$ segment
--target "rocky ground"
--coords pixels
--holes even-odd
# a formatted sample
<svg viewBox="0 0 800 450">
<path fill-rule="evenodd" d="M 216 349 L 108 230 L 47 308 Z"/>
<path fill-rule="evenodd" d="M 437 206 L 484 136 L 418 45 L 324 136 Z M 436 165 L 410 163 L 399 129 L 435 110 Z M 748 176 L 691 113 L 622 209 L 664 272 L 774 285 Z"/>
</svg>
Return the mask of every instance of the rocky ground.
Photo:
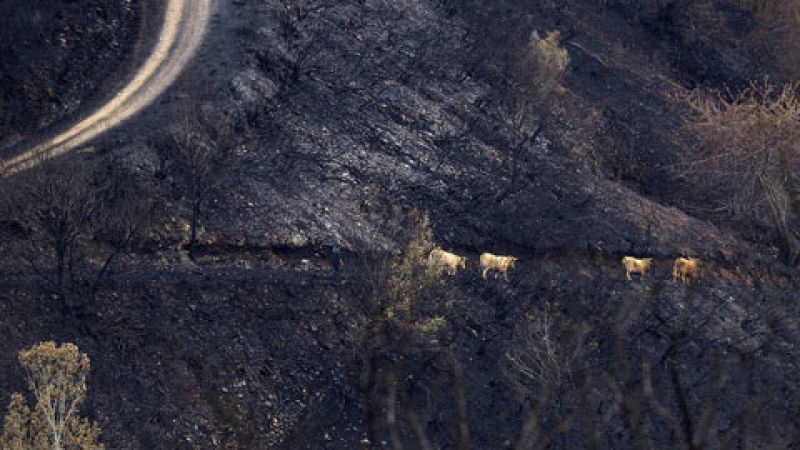
<svg viewBox="0 0 800 450">
<path fill-rule="evenodd" d="M 188 206 L 176 189 L 177 177 L 165 169 L 169 124 L 187 93 L 178 86 L 133 122 L 99 140 L 97 157 L 117 156 L 126 169 L 163 199 L 161 220 L 147 245 L 91 296 L 76 300 L 80 314 L 64 317 L 56 300 L 27 274 L 9 276 L 1 286 L 0 394 L 23 388 L 14 356 L 18 350 L 45 339 L 76 342 L 93 360 L 87 412 L 102 425 L 107 448 L 355 448 L 368 435 L 361 405 L 359 345 L 353 327 L 370 319 L 359 307 L 359 260 L 366 248 L 396 249 L 401 243 L 386 221 L 399 209 L 419 208 L 429 213 L 436 243 L 468 256 L 467 272 L 441 282 L 452 293 L 443 298 L 449 324 L 444 347 L 463 365 L 472 448 L 508 448 L 518 440 L 527 412 L 507 377 L 507 354 L 525 317 L 555 306 L 561 316 L 592 326 L 591 349 L 584 354 L 575 392 L 593 392 L 576 400 L 566 392 L 552 417 L 565 416 L 583 400 L 596 409 L 549 443 L 558 448 L 587 448 L 593 429 L 605 430 L 595 444 L 601 448 L 679 448 L 681 430 L 654 406 L 640 425 L 631 411 L 614 411 L 614 386 L 643 398 L 642 360 L 653 368 L 655 395 L 690 429 L 712 430 L 708 448 L 790 448 L 797 445 L 796 269 L 779 264 L 769 236 L 742 230 L 702 209 L 705 193 L 694 193 L 674 169 L 690 143 L 668 91 L 702 85 L 740 85 L 762 69 L 745 50 L 697 33 L 680 13 L 626 1 L 579 1 L 566 5 L 546 1 L 466 2 L 423 0 L 221 1 L 209 36 L 186 76 L 209 86 L 200 103 L 245 119 L 244 145 L 236 152 L 237 171 L 215 197 L 202 225 L 194 262 L 178 249 Z M 547 112 L 547 128 L 528 144 L 512 151 L 520 131 L 509 123 L 503 89 L 505 49 L 525 40 L 532 30 L 560 30 L 571 59 L 559 107 Z M 457 448 L 455 396 L 446 363 L 420 355 L 409 363 L 409 394 L 427 415 L 424 429 L 435 447 Z M 480 279 L 476 261 L 482 250 L 521 257 L 509 281 Z M 703 259 L 702 281 L 688 288 L 670 278 L 671 259 L 687 252 Z M 654 256 L 655 266 L 645 279 L 627 283 L 618 264 L 623 255 Z M 333 243 L 345 247 L 345 272 L 332 273 L 325 255 Z M 408 446 L 415 448 L 413 423 L 401 426 Z M 380 425 L 374 446 L 390 440 L 386 426 Z M 558 428 L 549 415 L 542 427 Z M 724 365 L 724 382 L 713 381 Z M 717 412 L 708 423 L 708 404 Z"/>
</svg>

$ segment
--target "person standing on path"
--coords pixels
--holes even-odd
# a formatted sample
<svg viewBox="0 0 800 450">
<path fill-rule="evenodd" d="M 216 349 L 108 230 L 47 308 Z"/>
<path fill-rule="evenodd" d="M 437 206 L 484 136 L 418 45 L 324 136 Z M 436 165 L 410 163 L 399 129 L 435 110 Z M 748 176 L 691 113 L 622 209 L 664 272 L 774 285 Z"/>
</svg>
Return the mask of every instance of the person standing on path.
<svg viewBox="0 0 800 450">
<path fill-rule="evenodd" d="M 341 251 L 338 246 L 333 246 L 331 250 L 330 257 L 331 263 L 335 271 L 338 272 L 342 263 L 341 258 Z"/>
</svg>

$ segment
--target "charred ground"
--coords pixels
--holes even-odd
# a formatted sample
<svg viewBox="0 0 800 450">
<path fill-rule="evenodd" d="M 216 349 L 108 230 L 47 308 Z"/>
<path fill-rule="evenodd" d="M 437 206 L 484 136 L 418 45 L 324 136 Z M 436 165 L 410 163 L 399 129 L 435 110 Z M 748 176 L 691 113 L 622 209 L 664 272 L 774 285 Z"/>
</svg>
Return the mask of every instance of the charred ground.
<svg viewBox="0 0 800 450">
<path fill-rule="evenodd" d="M 137 45 L 141 44 L 140 32 L 148 24 L 140 9 L 145 2 L 100 0 L 77 3 L 70 0 L 30 1 L 7 1 L 0 5 L 0 56 L 3 62 L 0 66 L 0 133 L 3 137 L 0 146 L 4 148 L 58 123 L 74 119 L 74 115 L 85 110 L 85 103 L 102 100 L 107 91 L 111 91 L 125 75 L 122 70 L 138 51 Z"/>
<path fill-rule="evenodd" d="M 533 447 L 522 438 L 530 417 L 539 417 L 539 445 L 566 448 L 790 447 L 797 444 L 797 322 L 795 268 L 780 263 L 774 235 L 764 223 L 742 224 L 717 214 L 707 205 L 714 192 L 697 192 L 678 169 L 694 141 L 682 124 L 685 112 L 669 93 L 701 86 L 738 88 L 767 74 L 780 81 L 790 76 L 748 39 L 759 18 L 743 2 L 523 1 L 304 1 L 252 0 L 222 3 L 214 26 L 186 81 L 131 124 L 100 140 L 97 154 L 79 157 L 102 178 L 121 174 L 142 195 L 155 199 L 156 218 L 101 284 L 92 284 L 96 262 L 114 246 L 105 233 L 85 233 L 78 245 L 87 253 L 85 269 L 70 288 L 67 309 L 58 294 L 18 266 L 32 250 L 22 242 L 35 231 L 19 221 L 4 221 L 2 303 L 0 393 L 21 389 L 22 379 L 14 358 L 18 350 L 45 339 L 74 342 L 92 358 L 88 412 L 101 425 L 108 448 L 355 448 L 368 435 L 376 447 L 393 439 L 384 404 L 371 430 L 364 403 L 363 328 L 375 320 L 364 306 L 363 261 L 374 251 L 392 252 L 404 247 L 397 222 L 414 207 L 429 213 L 436 243 L 468 256 L 468 271 L 443 281 L 436 311 L 448 317 L 443 335 L 400 356 L 382 354 L 378 372 L 386 374 L 402 360 L 404 398 L 399 416 L 401 439 L 412 447 L 422 446 L 418 424 L 435 447 L 463 448 L 458 389 L 464 390 L 472 448 Z M 541 410 L 532 399 L 546 391 L 540 386 L 525 391 L 515 384 L 507 363 L 531 314 L 589 326 L 579 364 Z M 187 101 L 229 127 L 210 138 L 218 143 L 236 136 L 203 196 L 197 244 L 185 249 L 193 195 L 184 161 L 177 158 L 174 125 Z M 534 104 L 521 124 L 509 119 L 519 92 L 511 81 L 527 77 L 518 63 L 532 31 L 559 30 L 570 59 L 559 100 Z M 480 251 L 513 254 L 522 259 L 508 282 L 481 279 L 476 265 Z M 701 283 L 688 288 L 670 279 L 671 258 L 687 253 L 703 259 Z M 618 263 L 623 255 L 655 256 L 655 269 L 642 280 L 626 283 Z M 345 271 L 330 271 L 325 254 L 333 243 L 345 247 Z M 453 360 L 463 368 L 464 382 L 454 382 Z M 577 339 L 564 330 L 559 341 L 568 349 Z M 572 416 L 563 434 L 549 434 Z M 50 261 L 40 244 L 36 261 Z M 386 399 L 387 384 L 372 389 Z"/>
</svg>

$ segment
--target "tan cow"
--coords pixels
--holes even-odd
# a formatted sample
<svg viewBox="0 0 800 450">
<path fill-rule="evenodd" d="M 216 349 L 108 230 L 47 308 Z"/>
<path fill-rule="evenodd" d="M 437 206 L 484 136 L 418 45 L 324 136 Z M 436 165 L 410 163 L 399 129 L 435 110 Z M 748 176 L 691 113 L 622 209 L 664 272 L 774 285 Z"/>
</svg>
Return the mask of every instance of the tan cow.
<svg viewBox="0 0 800 450">
<path fill-rule="evenodd" d="M 450 275 L 455 275 L 458 268 L 465 269 L 466 267 L 466 258 L 446 251 L 440 248 L 434 248 L 429 255 L 429 260 L 446 269 Z"/>
<path fill-rule="evenodd" d="M 687 258 L 679 257 L 674 260 L 672 275 L 673 275 L 673 279 L 680 278 L 684 284 L 690 284 L 691 280 L 697 279 L 699 260 L 692 258 Z"/>
<path fill-rule="evenodd" d="M 652 264 L 653 258 L 648 258 L 640 259 L 629 256 L 625 256 L 622 260 L 622 264 L 626 271 L 626 279 L 630 281 L 632 280 L 631 275 L 633 273 L 639 273 L 643 278 L 646 271 Z"/>
<path fill-rule="evenodd" d="M 514 268 L 518 258 L 511 256 L 499 256 L 488 253 L 483 253 L 480 257 L 480 263 L 483 278 L 486 279 L 489 270 L 495 270 L 502 273 L 505 280 L 508 280 L 507 274 L 508 270 Z"/>
</svg>

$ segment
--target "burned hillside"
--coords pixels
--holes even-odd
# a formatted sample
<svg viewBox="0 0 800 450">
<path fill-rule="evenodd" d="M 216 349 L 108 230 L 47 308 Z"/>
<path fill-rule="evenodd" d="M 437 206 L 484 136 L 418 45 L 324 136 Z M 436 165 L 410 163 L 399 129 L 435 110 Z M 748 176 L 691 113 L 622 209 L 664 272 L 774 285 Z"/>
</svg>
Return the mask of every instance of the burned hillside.
<svg viewBox="0 0 800 450">
<path fill-rule="evenodd" d="M 800 19 L 794 2 L 585 0 L 570 2 L 520 0 L 497 2 L 435 0 L 245 0 L 219 3 L 199 52 L 176 85 L 137 117 L 94 141 L 92 151 L 75 152 L 1 180 L 0 333 L 0 399 L 23 390 L 25 380 L 15 354 L 41 341 L 73 342 L 92 359 L 83 412 L 103 430 L 99 440 L 109 448 L 787 448 L 798 446 L 797 407 L 797 227 L 800 222 L 796 149 L 800 141 L 795 36 Z M 483 252 L 519 258 L 505 277 L 482 274 Z M 467 259 L 452 275 L 428 256 L 435 246 Z M 621 259 L 654 258 L 651 267 L 627 281 Z M 682 280 L 672 265 L 679 255 L 698 260 L 697 272 Z M 329 260 L 333 245 L 342 248 L 340 271 Z M 154 6 L 130 1 L 131 7 L 157 17 Z M 68 70 L 88 70 L 84 59 L 75 57 Z M 9 93 L 20 84 L 2 82 Z"/>
</svg>

